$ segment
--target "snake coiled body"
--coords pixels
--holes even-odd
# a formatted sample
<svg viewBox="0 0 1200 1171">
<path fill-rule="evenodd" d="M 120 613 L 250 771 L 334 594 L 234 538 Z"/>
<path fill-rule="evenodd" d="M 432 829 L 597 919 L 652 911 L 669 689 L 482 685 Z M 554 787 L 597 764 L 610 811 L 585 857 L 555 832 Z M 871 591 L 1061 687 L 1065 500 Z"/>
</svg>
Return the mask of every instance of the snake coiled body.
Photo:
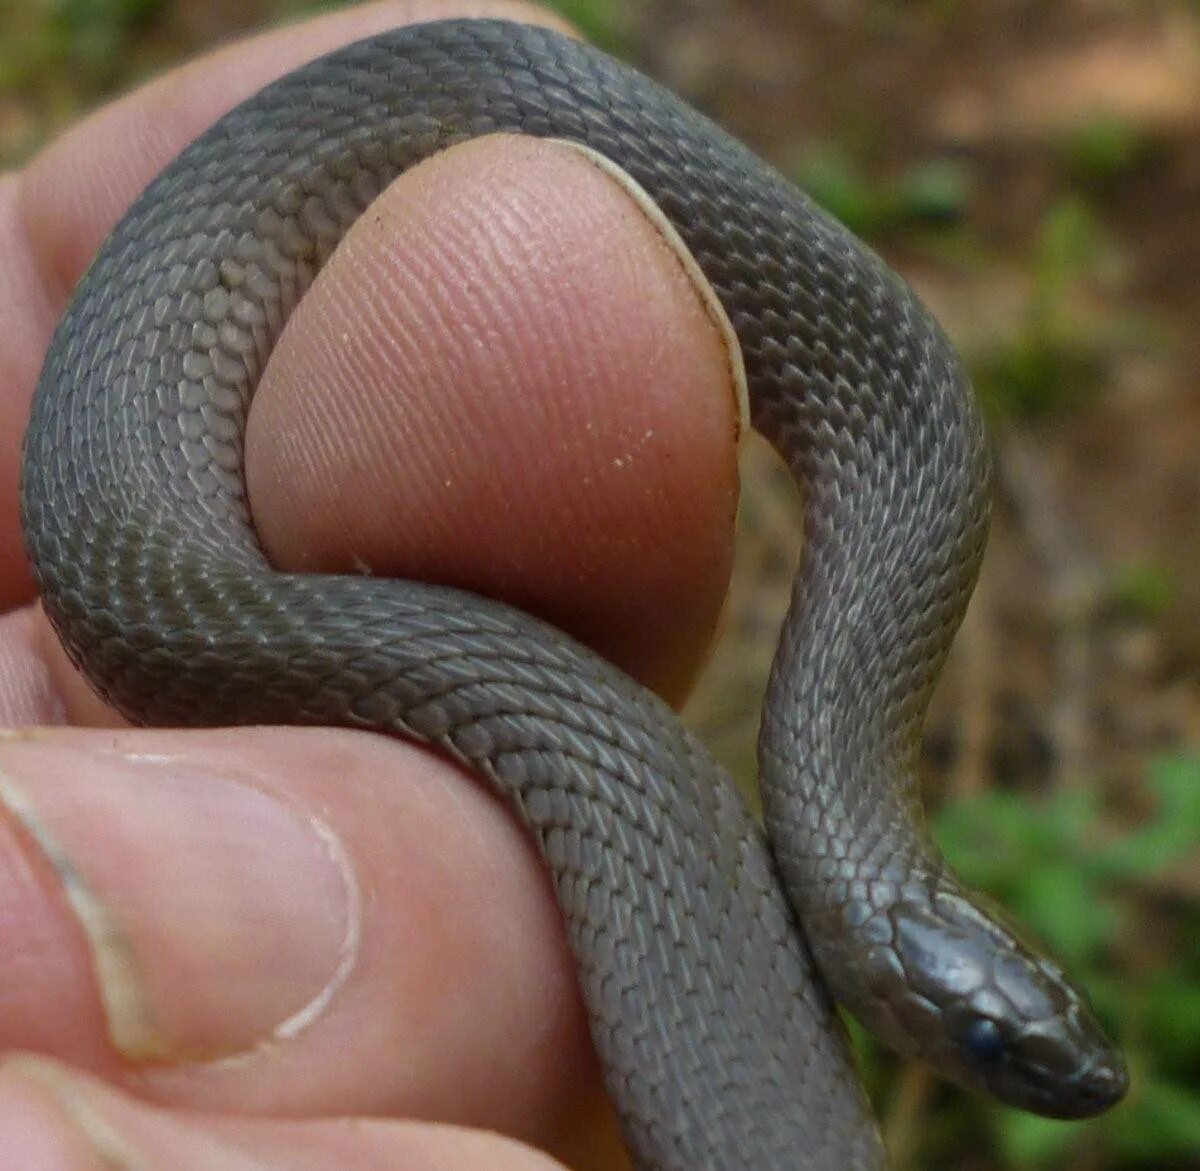
<svg viewBox="0 0 1200 1171">
<path fill-rule="evenodd" d="M 988 455 L 980 417 L 956 356 L 917 299 L 873 254 L 775 172 L 665 90 L 593 49 L 544 30 L 497 22 L 455 21 L 399 30 L 338 51 L 269 87 L 207 131 L 145 191 L 100 251 L 58 329 L 45 362 L 27 438 L 22 495 L 26 538 L 47 612 L 72 656 L 103 696 L 136 721 L 160 724 L 335 723 L 423 739 L 471 766 L 509 797 L 545 855 L 565 917 L 609 1090 L 641 1171 L 772 1171 L 880 1166 L 882 1149 L 827 988 L 890 1040 L 960 1078 L 1047 1113 L 1090 1114 L 1121 1095 L 1124 1073 L 1062 973 L 968 901 L 924 831 L 913 780 L 921 717 L 977 574 L 988 514 Z M 743 350 L 754 422 L 786 459 L 805 491 L 805 550 L 764 716 L 760 761 L 771 850 L 726 778 L 665 705 L 567 636 L 515 610 L 463 592 L 380 579 L 279 574 L 267 563 L 254 533 L 243 477 L 242 438 L 255 384 L 290 311 L 354 219 L 392 178 L 437 151 L 496 130 L 583 143 L 631 176 L 678 231 L 724 306 Z"/>
</svg>

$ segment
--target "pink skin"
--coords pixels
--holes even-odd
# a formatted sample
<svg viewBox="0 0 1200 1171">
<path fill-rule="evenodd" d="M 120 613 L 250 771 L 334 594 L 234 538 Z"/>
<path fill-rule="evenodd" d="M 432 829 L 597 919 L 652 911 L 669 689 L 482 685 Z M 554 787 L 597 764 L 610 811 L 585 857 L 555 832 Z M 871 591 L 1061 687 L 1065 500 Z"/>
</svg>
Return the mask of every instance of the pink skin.
<svg viewBox="0 0 1200 1171">
<path fill-rule="evenodd" d="M 552 1165 L 535 1147 L 584 1170 L 620 1165 L 556 909 L 535 854 L 501 804 L 457 768 L 405 744 L 343 731 L 267 729 L 191 734 L 127 730 L 87 689 L 59 650 L 34 604 L 15 517 L 20 437 L 42 355 L 68 291 L 103 236 L 147 179 L 203 127 L 270 78 L 331 47 L 398 23 L 460 14 L 554 20 L 523 4 L 415 0 L 366 6 L 234 45 L 170 74 L 90 117 L 0 187 L 0 314 L 0 571 L 0 723 L 23 731 L 0 740 L 0 1047 L 57 1059 L 53 1066 L 23 1058 L 0 1065 L 0 1166 L 98 1167 L 107 1142 L 125 1142 L 151 1166 L 542 1168 Z M 250 422 L 247 456 L 252 503 L 266 544 L 280 567 L 407 574 L 500 595 L 563 625 L 674 701 L 682 698 L 705 657 L 727 584 L 735 503 L 737 411 L 721 339 L 677 259 L 622 189 L 565 147 L 494 137 L 458 148 L 398 181 L 355 229 L 298 311 L 269 368 Z"/>
</svg>

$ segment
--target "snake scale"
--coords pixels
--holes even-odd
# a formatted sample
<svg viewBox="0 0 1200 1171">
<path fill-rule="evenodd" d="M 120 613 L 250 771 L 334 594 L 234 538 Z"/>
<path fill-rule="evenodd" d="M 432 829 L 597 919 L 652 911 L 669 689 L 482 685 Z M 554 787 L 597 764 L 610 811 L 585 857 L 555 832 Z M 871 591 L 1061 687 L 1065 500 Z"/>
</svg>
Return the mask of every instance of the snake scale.
<svg viewBox="0 0 1200 1171">
<path fill-rule="evenodd" d="M 1013 1104 L 1068 1118 L 1098 1113 L 1125 1092 L 1123 1062 L 1059 969 L 956 881 L 928 836 L 914 775 L 923 712 L 976 578 L 988 524 L 989 456 L 979 412 L 955 354 L 915 295 L 867 248 L 754 155 L 655 83 L 592 48 L 541 28 L 473 19 L 402 28 L 339 50 L 270 85 L 205 132 L 140 197 L 98 253 L 53 337 L 36 394 L 24 453 L 22 523 L 46 611 L 68 650 L 101 695 L 136 722 L 168 725 L 343 724 L 426 741 L 484 776 L 511 801 L 544 854 L 565 919 L 608 1088 L 639 1171 L 783 1171 L 880 1167 L 885 1157 L 832 997 L 893 1045 Z M 725 309 L 743 352 L 753 421 L 791 467 L 805 495 L 804 550 L 763 716 L 760 743 L 765 835 L 706 752 L 663 703 L 563 633 L 503 605 L 456 590 L 375 578 L 284 574 L 271 569 L 256 539 L 243 477 L 242 437 L 256 382 L 290 311 L 352 222 L 392 178 L 439 150 L 500 130 L 568 140 L 607 158 L 652 199 L 692 253 Z"/>
</svg>

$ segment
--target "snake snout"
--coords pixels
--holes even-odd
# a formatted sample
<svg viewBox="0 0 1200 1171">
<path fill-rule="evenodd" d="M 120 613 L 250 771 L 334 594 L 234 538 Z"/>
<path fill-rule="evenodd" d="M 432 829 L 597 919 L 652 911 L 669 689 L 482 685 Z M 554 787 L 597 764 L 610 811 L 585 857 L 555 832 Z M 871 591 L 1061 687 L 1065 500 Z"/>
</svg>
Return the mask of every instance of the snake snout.
<svg viewBox="0 0 1200 1171">
<path fill-rule="evenodd" d="M 1128 1071 L 1120 1052 L 1112 1051 L 1104 1055 L 1094 1064 L 1082 1072 L 1071 1089 L 1081 1104 L 1081 1109 L 1074 1117 L 1086 1117 L 1101 1113 L 1121 1100 L 1128 1090 L 1130 1082 Z"/>
<path fill-rule="evenodd" d="M 991 1094 L 1006 1103 L 1052 1117 L 1081 1118 L 1100 1113 L 1124 1096 L 1129 1080 L 1122 1059 L 1078 991 L 1057 965 L 1044 957 L 999 912 L 984 908 L 960 890 L 943 890 L 917 904 L 896 906 L 891 913 L 896 953 L 906 977 L 908 992 L 900 992 L 892 1015 L 903 1023 L 912 1022 L 905 1048 L 928 1061 L 949 1077 Z M 903 1004 L 905 994 L 916 1005 L 910 1013 Z"/>
</svg>

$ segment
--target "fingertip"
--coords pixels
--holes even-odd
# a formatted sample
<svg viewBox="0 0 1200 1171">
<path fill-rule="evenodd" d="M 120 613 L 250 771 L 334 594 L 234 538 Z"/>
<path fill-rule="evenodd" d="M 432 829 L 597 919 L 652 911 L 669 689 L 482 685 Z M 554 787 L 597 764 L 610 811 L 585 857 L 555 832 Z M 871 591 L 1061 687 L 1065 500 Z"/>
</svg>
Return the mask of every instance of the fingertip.
<svg viewBox="0 0 1200 1171">
<path fill-rule="evenodd" d="M 325 729 L 244 729 L 215 732 L 39 732 L 0 740 L 0 933 L 11 946 L 0 954 L 0 1049 L 27 1048 L 74 1061 L 167 1104 L 239 1112 L 401 1114 L 500 1129 L 561 1151 L 581 1132 L 603 1133 L 599 1079 L 562 923 L 541 863 L 504 805 L 446 761 L 385 738 Z M 36 982 L 20 978 L 32 961 L 40 973 Z"/>
<path fill-rule="evenodd" d="M 0 616 L 0 723 L 11 728 L 69 724 L 78 724 L 90 727 L 124 727 L 128 724 L 114 709 L 99 697 L 69 657 L 39 603 Z"/>
<path fill-rule="evenodd" d="M 461 1171 L 484 1166 L 500 1171 L 563 1171 L 562 1165 L 546 1154 L 502 1135 L 463 1127 L 407 1121 L 329 1117 L 310 1119 L 242 1118 L 184 1112 L 142 1102 L 64 1064 L 19 1053 L 0 1061 L 0 1159 L 5 1167 L 37 1167 L 49 1171 L 90 1171 L 102 1167 L 171 1167 L 183 1171 L 242 1171 L 246 1168 L 312 1168 L 332 1166 L 362 1168 L 422 1167 L 423 1171 Z"/>
<path fill-rule="evenodd" d="M 48 1078 L 57 1077 L 57 1066 L 21 1055 L 0 1058 L 0 1165 L 13 1168 L 38 1168 L 47 1171 L 85 1171 L 96 1166 L 95 1154 L 84 1136 L 65 1118 L 60 1104 L 47 1084 Z"/>
<path fill-rule="evenodd" d="M 660 228 L 622 185 L 566 144 L 496 135 L 468 142 L 429 160 L 395 182 L 356 224 L 294 313 L 259 388 L 247 437 L 248 481 L 258 527 L 275 562 L 284 568 L 371 572 L 450 584 L 500 598 L 556 622 L 671 698 L 680 698 L 702 663 L 716 626 L 728 578 L 737 490 L 736 451 L 740 415 L 728 338 L 715 323 L 711 303 Z"/>
</svg>

